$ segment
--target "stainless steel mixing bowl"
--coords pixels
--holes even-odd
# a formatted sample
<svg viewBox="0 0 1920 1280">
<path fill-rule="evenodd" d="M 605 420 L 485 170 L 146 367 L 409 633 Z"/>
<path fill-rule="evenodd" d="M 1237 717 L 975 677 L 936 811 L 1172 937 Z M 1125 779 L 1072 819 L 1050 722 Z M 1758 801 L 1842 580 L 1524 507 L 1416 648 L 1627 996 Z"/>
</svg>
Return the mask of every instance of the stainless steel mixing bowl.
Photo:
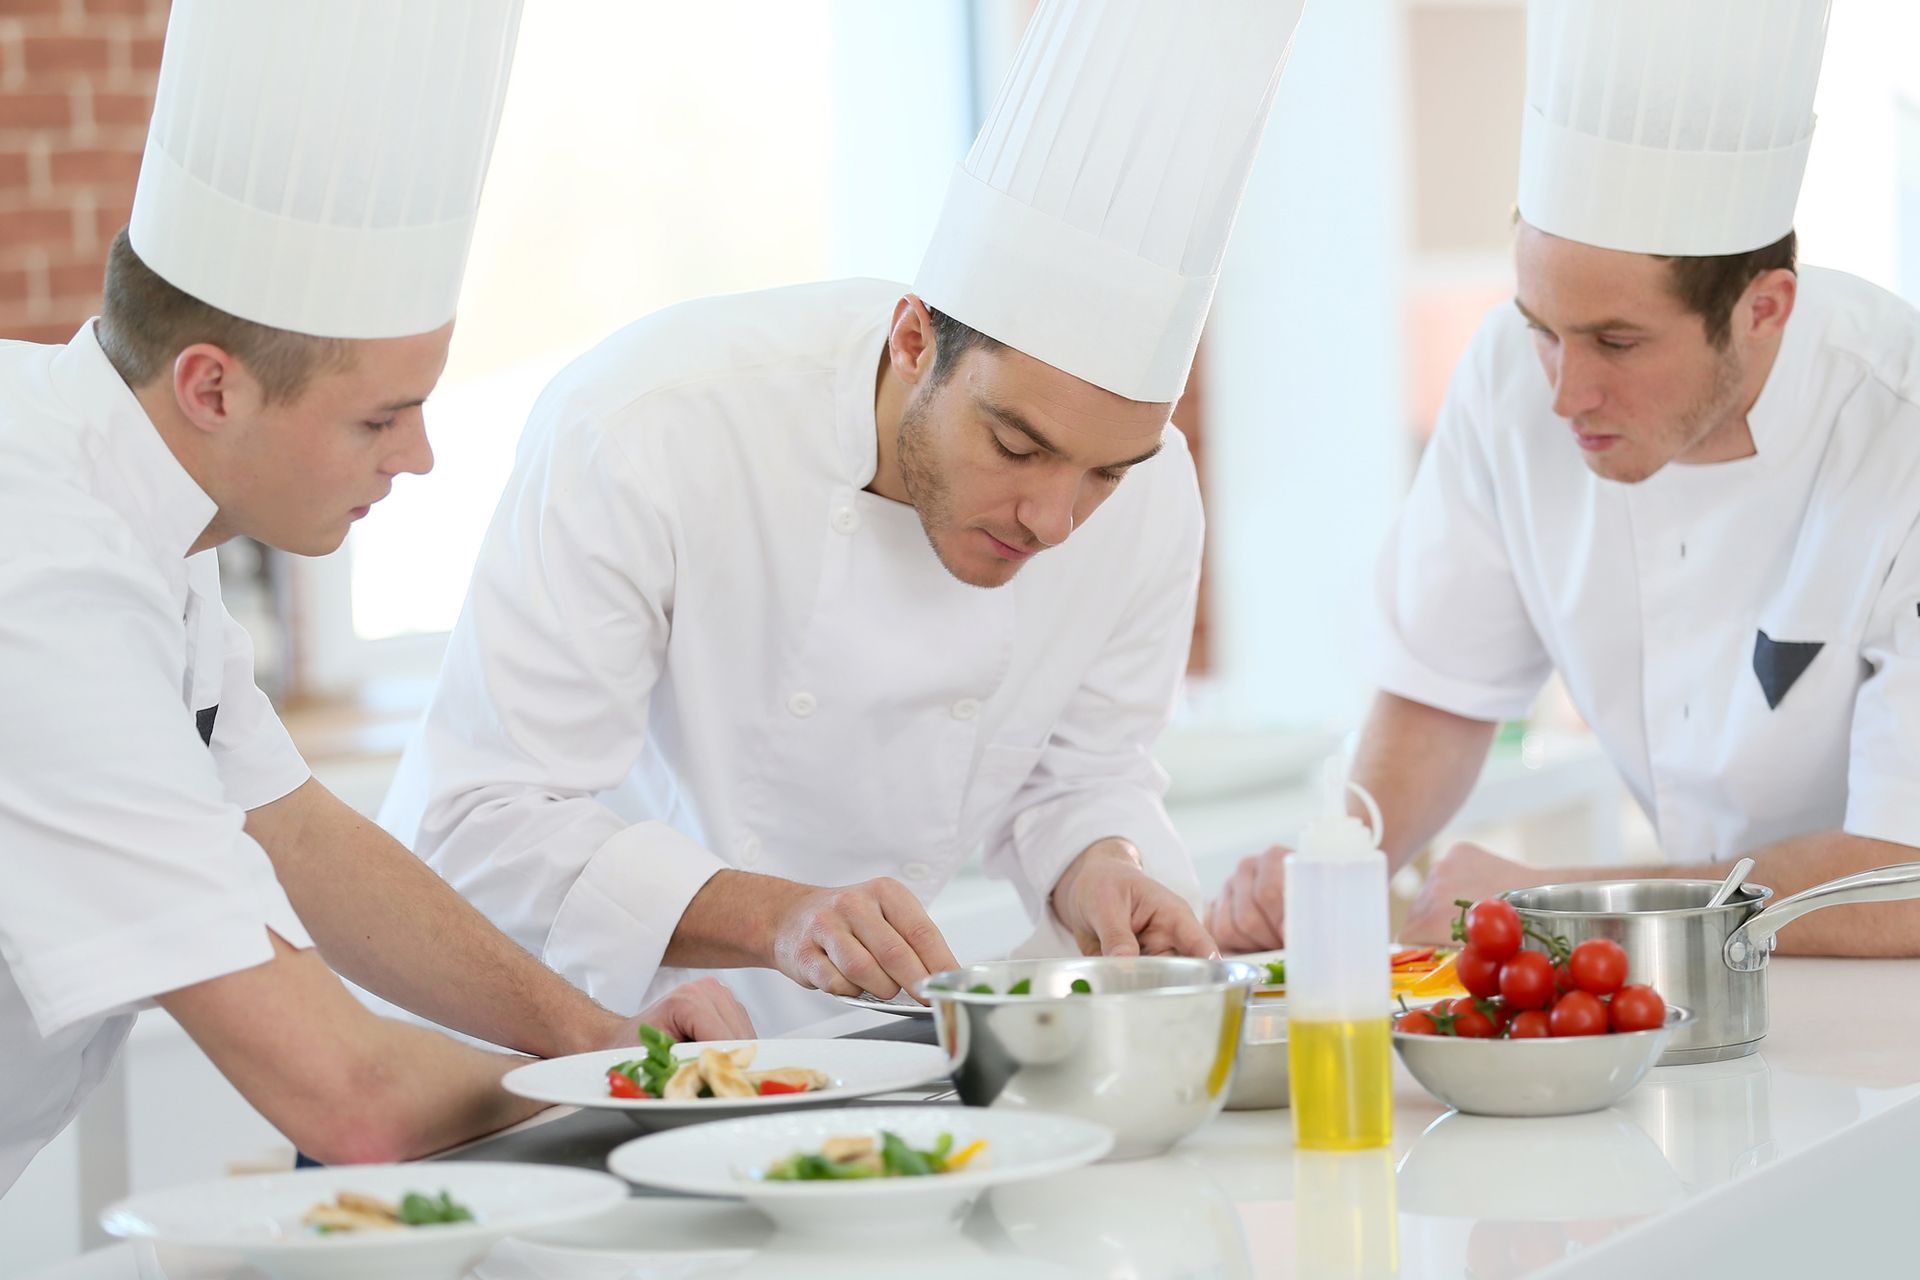
<svg viewBox="0 0 1920 1280">
<path fill-rule="evenodd" d="M 1393 1032 L 1393 1045 L 1414 1078 L 1440 1101 L 1463 1112 L 1494 1116 L 1542 1116 L 1575 1114 L 1607 1108 L 1635 1087 L 1656 1062 L 1671 1037 L 1692 1020 L 1689 1011 L 1669 1005 L 1665 1025 L 1649 1031 L 1525 1039 L 1472 1039 L 1443 1035 Z"/>
<path fill-rule="evenodd" d="M 1162 1153 L 1213 1117 L 1225 1104 L 1240 1043 L 1246 1002 L 1258 975 L 1251 965 L 1178 957 L 1086 957 L 982 963 L 931 976 L 916 987 L 932 1004 L 940 1043 L 948 1054 L 959 1099 L 967 1105 L 1020 1108 L 1079 1116 L 1107 1126 L 1117 1134 L 1112 1158 L 1125 1159 Z M 1024 978 L 1032 994 L 1005 994 Z M 1089 995 L 1072 992 L 1076 978 L 1091 987 Z"/>
</svg>

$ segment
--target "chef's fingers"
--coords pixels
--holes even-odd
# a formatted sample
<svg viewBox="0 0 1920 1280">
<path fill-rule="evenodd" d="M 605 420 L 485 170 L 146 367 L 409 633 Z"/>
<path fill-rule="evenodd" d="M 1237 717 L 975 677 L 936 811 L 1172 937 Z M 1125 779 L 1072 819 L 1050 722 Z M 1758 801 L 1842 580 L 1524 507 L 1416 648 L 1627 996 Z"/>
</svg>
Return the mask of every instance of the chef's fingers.
<svg viewBox="0 0 1920 1280">
<path fill-rule="evenodd" d="M 889 879 L 880 879 L 876 884 L 878 901 L 888 926 L 910 951 L 910 956 L 902 956 L 898 968 L 889 956 L 880 957 L 892 973 L 906 988 L 930 974 L 957 969 L 959 964 L 940 931 L 916 896 L 902 884 Z"/>
<path fill-rule="evenodd" d="M 704 1041 L 754 1038 L 755 1032 L 748 1012 L 730 990 L 716 978 L 707 977 L 677 987 L 663 999 L 641 1013 L 640 1020 L 658 1026 L 680 1040 Z"/>
<path fill-rule="evenodd" d="M 877 996 L 882 993 L 869 987 L 854 975 L 858 972 L 878 972 L 877 966 L 850 934 L 838 928 L 821 930 L 801 966 L 808 983 L 817 989 L 833 994 L 855 996 L 871 991 Z"/>
<path fill-rule="evenodd" d="M 1285 872 L 1283 860 L 1270 853 L 1262 855 L 1254 861 L 1250 883 L 1249 896 L 1253 905 L 1266 925 L 1262 949 L 1284 946 L 1285 892 Z"/>
<path fill-rule="evenodd" d="M 1170 891 L 1162 890 L 1166 900 L 1159 905 L 1150 926 L 1155 944 L 1153 949 L 1156 954 L 1171 954 L 1207 958 L 1217 955 L 1218 949 L 1214 941 L 1185 902 Z"/>
<path fill-rule="evenodd" d="M 1098 887 L 1087 906 L 1085 924 L 1098 940 L 1099 954 L 1107 956 L 1136 956 L 1141 954 L 1141 946 L 1133 925 L 1136 887 L 1128 882 L 1109 882 Z"/>
<path fill-rule="evenodd" d="M 1231 928 L 1222 942 L 1232 950 L 1242 952 L 1269 949 L 1277 944 L 1277 939 L 1264 916 L 1253 902 L 1252 865 L 1244 864 L 1235 872 L 1223 901 Z"/>
</svg>

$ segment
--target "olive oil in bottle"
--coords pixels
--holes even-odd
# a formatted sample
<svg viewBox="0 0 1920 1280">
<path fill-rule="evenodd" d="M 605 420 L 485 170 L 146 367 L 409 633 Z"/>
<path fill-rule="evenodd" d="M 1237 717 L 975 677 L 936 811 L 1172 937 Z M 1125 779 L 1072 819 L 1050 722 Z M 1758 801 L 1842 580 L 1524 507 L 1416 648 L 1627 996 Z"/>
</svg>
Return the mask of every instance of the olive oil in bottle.
<svg viewBox="0 0 1920 1280">
<path fill-rule="evenodd" d="M 1336 762 L 1329 762 L 1326 813 L 1308 825 L 1286 864 L 1285 933 L 1287 952 L 1290 1087 L 1295 1146 L 1308 1150 L 1350 1151 L 1386 1146 L 1391 1140 L 1391 1079 L 1389 939 L 1386 858 L 1376 845 L 1381 824 L 1377 806 L 1364 788 L 1347 781 Z M 1371 820 L 1371 829 L 1345 811 L 1348 790 L 1359 796 Z"/>
</svg>

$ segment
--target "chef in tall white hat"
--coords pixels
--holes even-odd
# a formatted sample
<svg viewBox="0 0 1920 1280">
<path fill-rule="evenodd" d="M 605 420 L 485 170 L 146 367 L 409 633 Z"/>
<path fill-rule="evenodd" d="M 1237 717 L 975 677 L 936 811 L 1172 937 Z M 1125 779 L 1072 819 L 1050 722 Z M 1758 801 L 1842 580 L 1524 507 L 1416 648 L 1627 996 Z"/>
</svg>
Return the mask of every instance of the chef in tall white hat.
<svg viewBox="0 0 1920 1280">
<path fill-rule="evenodd" d="M 957 174 L 916 285 L 857 279 L 686 304 L 629 325 L 562 374 L 540 400 L 483 548 L 428 719 L 408 748 L 381 820 L 510 934 L 603 1002 L 635 1003 L 694 969 L 761 969 L 731 980 L 764 1030 L 777 1031 L 840 1009 L 822 993 L 894 995 L 955 960 L 924 908 L 975 854 L 1017 887 L 1042 945 L 1061 951 L 1207 953 L 1190 860 L 1160 804 L 1165 780 L 1150 756 L 1186 666 L 1203 532 L 1193 464 L 1169 413 L 1184 384 L 1234 216 L 1301 4 L 1240 0 L 1165 7 L 1047 0 L 1033 18 L 1008 79 Z"/>
<path fill-rule="evenodd" d="M 1444 939 L 1455 900 L 1558 879 L 1661 875 L 1719 879 L 1742 854 L 1756 858 L 1751 880 L 1784 895 L 1836 876 L 1914 858 L 1920 829 L 1920 316 L 1899 299 L 1842 273 L 1797 265 L 1792 217 L 1809 148 L 1828 0 L 1535 0 L 1529 7 L 1528 82 L 1519 184 L 1515 301 L 1490 313 L 1462 361 L 1379 572 L 1380 690 L 1358 747 L 1357 776 L 1380 800 L 1390 856 L 1403 861 L 1433 838 L 1474 784 L 1499 721 L 1522 716 L 1555 670 L 1658 833 L 1664 866 L 1536 869 L 1466 844 L 1439 859 L 1412 911 L 1407 936 Z M 1896 903 L 1817 913 L 1780 935 L 1784 949 L 1839 954 L 1920 954 L 1920 908 Z M 1210 911 L 1223 946 L 1278 945 L 1285 849 L 1243 863 Z"/>
<path fill-rule="evenodd" d="M 156 1003 L 171 1013 L 243 1094 L 302 1149 L 329 1162 L 409 1158 L 513 1121 L 530 1108 L 497 1088 L 514 1060 L 365 1012 L 328 967 L 437 1020 L 526 1053 L 551 1054 L 631 1042 L 634 1023 L 595 1005 L 498 932 L 400 846 L 315 782 L 253 679 L 250 641 L 222 607 L 214 546 L 239 534 L 301 554 L 329 552 L 399 475 L 430 467 L 421 408 L 445 361 L 458 287 L 515 41 L 518 0 L 175 0 L 130 228 L 112 246 L 103 310 L 64 345 L 0 344 L 0 934 L 0 1193 L 76 1112 L 111 1063 L 139 1009 Z M 742 1010 L 716 985 L 679 993 L 646 1016 L 686 1035 L 747 1033 Z"/>
</svg>

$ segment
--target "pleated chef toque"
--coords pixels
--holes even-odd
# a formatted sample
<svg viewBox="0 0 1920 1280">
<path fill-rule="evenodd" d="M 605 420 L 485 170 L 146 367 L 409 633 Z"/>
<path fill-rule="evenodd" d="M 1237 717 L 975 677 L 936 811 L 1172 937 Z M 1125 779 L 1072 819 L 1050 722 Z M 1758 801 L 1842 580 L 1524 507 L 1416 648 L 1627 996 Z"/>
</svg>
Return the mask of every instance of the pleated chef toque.
<svg viewBox="0 0 1920 1280">
<path fill-rule="evenodd" d="M 1217 281 L 1217 273 L 1305 0 L 1185 0 L 1175 3 L 1042 0 L 970 153 L 956 170 L 914 289 L 929 306 L 1029 355 L 1132 400 L 1171 401 L 1183 388 Z"/>
<path fill-rule="evenodd" d="M 156 100 L 130 222 L 131 247 L 161 278 L 204 302 L 263 325 L 326 337 L 368 339 L 427 333 L 452 319 L 512 59 L 521 0 L 175 0 L 167 30 Z"/>
<path fill-rule="evenodd" d="M 1518 200 L 1520 215 L 1531 225 L 1557 236 L 1608 249 L 1676 256 L 1705 256 L 1746 252 L 1776 242 L 1790 230 L 1814 128 L 1813 105 L 1831 0 L 1529 0 L 1527 86 Z"/>
</svg>

